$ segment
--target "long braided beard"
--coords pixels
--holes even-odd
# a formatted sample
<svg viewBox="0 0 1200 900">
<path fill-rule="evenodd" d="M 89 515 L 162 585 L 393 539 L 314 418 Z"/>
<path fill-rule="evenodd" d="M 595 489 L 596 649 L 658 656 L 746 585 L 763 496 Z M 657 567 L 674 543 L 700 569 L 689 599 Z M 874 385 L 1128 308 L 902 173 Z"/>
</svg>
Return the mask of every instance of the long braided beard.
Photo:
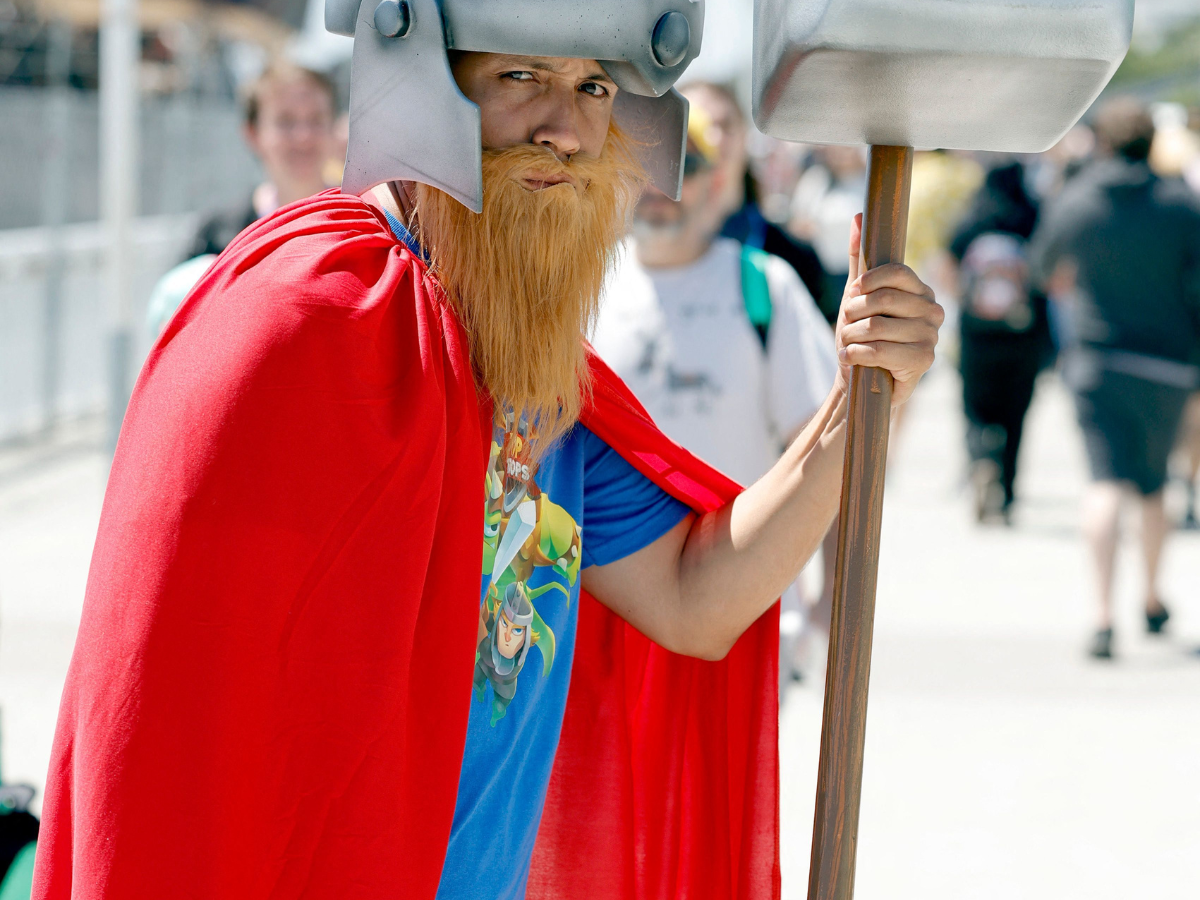
<svg viewBox="0 0 1200 900">
<path fill-rule="evenodd" d="M 439 189 L 417 184 L 414 227 L 431 258 L 431 266 L 466 328 L 477 378 L 497 402 L 507 404 L 536 424 L 540 454 L 577 421 L 591 389 L 583 339 L 597 316 L 601 291 L 627 227 L 630 211 L 644 182 L 644 173 L 633 157 L 628 139 L 613 125 L 599 158 L 577 155 L 564 164 L 547 148 L 526 144 L 483 154 L 484 197 L 482 214 L 476 215 Z M 532 173 L 543 175 L 571 174 L 576 181 L 529 191 L 520 179 Z"/>
</svg>

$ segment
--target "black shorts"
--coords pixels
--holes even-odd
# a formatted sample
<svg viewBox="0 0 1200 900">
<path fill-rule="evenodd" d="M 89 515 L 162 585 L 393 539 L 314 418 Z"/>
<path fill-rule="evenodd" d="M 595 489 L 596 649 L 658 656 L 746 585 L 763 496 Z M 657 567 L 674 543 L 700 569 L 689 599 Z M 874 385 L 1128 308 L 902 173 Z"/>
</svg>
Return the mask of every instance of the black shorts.
<svg viewBox="0 0 1200 900">
<path fill-rule="evenodd" d="M 1166 482 L 1168 458 L 1175 443 L 1182 415 L 1189 393 L 1186 389 L 1160 384 L 1118 372 L 1102 371 L 1095 386 L 1076 392 L 1077 415 L 1083 432 L 1093 480 L 1113 480 L 1130 482 L 1145 496 L 1159 492 Z"/>
</svg>

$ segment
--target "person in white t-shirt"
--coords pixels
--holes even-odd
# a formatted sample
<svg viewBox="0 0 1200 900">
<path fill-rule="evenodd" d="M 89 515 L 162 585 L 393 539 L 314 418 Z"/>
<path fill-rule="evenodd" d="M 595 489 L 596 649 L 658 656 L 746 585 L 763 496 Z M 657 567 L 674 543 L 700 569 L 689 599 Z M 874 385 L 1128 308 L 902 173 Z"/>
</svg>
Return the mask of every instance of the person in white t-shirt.
<svg viewBox="0 0 1200 900">
<path fill-rule="evenodd" d="M 635 393 L 665 434 L 742 484 L 753 483 L 777 460 L 782 450 L 819 408 L 835 379 L 837 368 L 833 332 L 791 266 L 781 259 L 718 236 L 725 214 L 723 170 L 718 164 L 718 144 L 710 135 L 711 120 L 701 103 L 692 102 L 682 195 L 678 204 L 651 188 L 640 200 L 634 215 L 633 239 L 624 247 L 622 260 L 606 290 L 593 340 L 594 348 Z M 785 608 L 796 604 L 799 594 L 785 598 Z"/>
</svg>

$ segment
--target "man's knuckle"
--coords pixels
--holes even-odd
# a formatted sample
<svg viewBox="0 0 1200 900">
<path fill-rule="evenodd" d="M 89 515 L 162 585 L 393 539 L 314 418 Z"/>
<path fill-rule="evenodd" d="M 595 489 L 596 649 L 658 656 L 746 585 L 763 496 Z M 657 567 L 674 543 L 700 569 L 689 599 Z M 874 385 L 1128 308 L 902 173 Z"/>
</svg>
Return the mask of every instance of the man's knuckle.
<svg viewBox="0 0 1200 900">
<path fill-rule="evenodd" d="M 891 303 L 891 290 L 888 288 L 879 288 L 866 296 L 866 306 L 867 314 L 871 316 L 877 316 L 885 312 L 889 307 Z"/>
</svg>

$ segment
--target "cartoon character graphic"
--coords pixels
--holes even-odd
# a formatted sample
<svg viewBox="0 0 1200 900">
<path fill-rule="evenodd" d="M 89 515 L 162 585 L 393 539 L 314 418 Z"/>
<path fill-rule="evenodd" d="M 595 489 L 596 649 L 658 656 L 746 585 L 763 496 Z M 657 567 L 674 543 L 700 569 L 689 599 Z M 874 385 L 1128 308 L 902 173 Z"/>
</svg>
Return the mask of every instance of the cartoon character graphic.
<svg viewBox="0 0 1200 900">
<path fill-rule="evenodd" d="M 555 580 L 532 590 L 527 583 L 537 569 L 548 570 L 573 586 L 580 572 L 583 535 L 571 515 L 542 492 L 536 481 L 537 465 L 532 448 L 538 432 L 525 416 L 516 417 L 512 411 L 498 408 L 493 423 L 493 439 L 485 480 L 485 508 L 483 573 L 491 578 L 480 612 L 480 633 L 474 682 L 476 699 L 486 702 L 487 684 L 492 686 L 492 726 L 503 717 L 516 692 L 516 684 L 531 646 L 538 646 L 543 660 L 542 676 L 548 675 L 554 660 L 555 635 L 538 613 L 533 602 L 553 589 L 570 596 L 569 588 Z"/>
<path fill-rule="evenodd" d="M 551 583 L 531 591 L 521 582 L 510 582 L 503 591 L 503 598 L 491 585 L 481 610 L 480 630 L 481 638 L 477 650 L 473 685 L 476 699 L 486 703 L 487 683 L 492 687 L 491 725 L 495 725 L 504 715 L 516 692 L 517 679 L 525 664 L 530 649 L 537 646 L 542 658 L 542 675 L 548 675 L 553 665 L 556 643 L 554 634 L 534 608 L 532 601 L 550 590 L 556 589 L 568 593 L 560 583 Z"/>
<path fill-rule="evenodd" d="M 573 586 L 580 570 L 582 549 L 581 530 L 569 513 L 542 493 L 536 482 L 536 468 L 531 446 L 537 435 L 524 416 L 516 423 L 512 411 L 498 411 L 495 416 L 492 446 L 485 480 L 484 572 L 503 575 L 505 567 L 511 567 L 511 578 L 526 582 L 536 567 L 549 567 Z M 508 525 L 515 517 L 522 534 L 521 541 L 506 537 Z M 501 553 L 500 547 L 510 540 L 508 555 Z"/>
</svg>

